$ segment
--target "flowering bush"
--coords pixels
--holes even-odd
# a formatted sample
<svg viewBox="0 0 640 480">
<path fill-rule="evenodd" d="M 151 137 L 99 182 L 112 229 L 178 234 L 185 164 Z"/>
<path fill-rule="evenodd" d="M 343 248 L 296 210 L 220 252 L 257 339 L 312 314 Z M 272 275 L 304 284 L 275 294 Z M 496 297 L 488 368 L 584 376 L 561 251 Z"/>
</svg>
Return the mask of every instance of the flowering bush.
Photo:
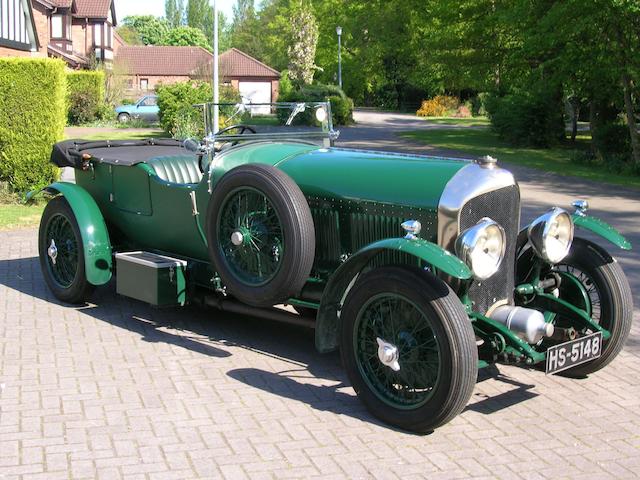
<svg viewBox="0 0 640 480">
<path fill-rule="evenodd" d="M 420 109 L 415 113 L 419 116 L 424 117 L 438 117 L 447 115 L 449 112 L 457 110 L 460 102 L 456 97 L 439 95 L 431 99 L 423 101 Z"/>
</svg>

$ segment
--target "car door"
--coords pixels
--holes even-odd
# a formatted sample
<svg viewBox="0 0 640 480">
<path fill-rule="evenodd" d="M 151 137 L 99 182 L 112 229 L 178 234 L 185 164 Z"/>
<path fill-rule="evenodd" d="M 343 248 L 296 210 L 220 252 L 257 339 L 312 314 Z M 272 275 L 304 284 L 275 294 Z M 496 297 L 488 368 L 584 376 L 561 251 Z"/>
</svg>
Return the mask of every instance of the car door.
<svg viewBox="0 0 640 480">
<path fill-rule="evenodd" d="M 151 95 L 146 97 L 139 102 L 138 109 L 140 117 L 145 120 L 153 122 L 158 120 L 158 114 L 157 97 Z"/>
</svg>

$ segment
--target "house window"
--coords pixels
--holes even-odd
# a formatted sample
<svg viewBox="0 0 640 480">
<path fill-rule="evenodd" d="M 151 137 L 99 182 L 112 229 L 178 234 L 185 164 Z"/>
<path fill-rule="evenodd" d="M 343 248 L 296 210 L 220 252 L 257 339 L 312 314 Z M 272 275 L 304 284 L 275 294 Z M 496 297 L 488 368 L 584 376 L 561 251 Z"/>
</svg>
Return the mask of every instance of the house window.
<svg viewBox="0 0 640 480">
<path fill-rule="evenodd" d="M 102 24 L 94 24 L 94 46 L 98 47 L 103 45 L 102 40 Z"/>
<path fill-rule="evenodd" d="M 148 90 L 148 79 L 143 79 L 145 78 L 141 79 L 140 80 L 140 89 L 145 91 Z"/>
<path fill-rule="evenodd" d="M 51 20 L 51 34 L 52 38 L 63 38 L 63 15 L 52 15 Z"/>
</svg>

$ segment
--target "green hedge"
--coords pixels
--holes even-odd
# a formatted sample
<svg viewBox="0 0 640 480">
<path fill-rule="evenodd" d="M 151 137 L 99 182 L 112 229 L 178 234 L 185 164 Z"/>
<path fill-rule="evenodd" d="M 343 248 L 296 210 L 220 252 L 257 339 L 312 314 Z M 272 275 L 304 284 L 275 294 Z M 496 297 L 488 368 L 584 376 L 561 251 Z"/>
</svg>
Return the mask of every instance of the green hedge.
<svg viewBox="0 0 640 480">
<path fill-rule="evenodd" d="M 105 110 L 104 106 L 105 90 L 105 74 L 101 71 L 76 71 L 67 73 L 67 92 L 68 116 L 69 124 L 76 125 L 94 121 L 102 116 Z"/>
<path fill-rule="evenodd" d="M 211 84 L 199 81 L 190 81 L 166 85 L 160 85 L 155 89 L 158 96 L 159 115 L 161 127 L 169 134 L 175 138 L 200 137 L 204 136 L 204 118 L 201 109 L 193 106 L 212 101 L 213 93 Z M 239 93 L 231 87 L 220 87 L 220 103 L 235 103 L 240 102 Z M 221 122 L 233 111 L 233 107 L 225 107 L 220 110 Z"/>
<path fill-rule="evenodd" d="M 0 58 L 0 181 L 7 182 L 16 192 L 25 192 L 33 188 L 45 186 L 58 177 L 58 170 L 49 160 L 53 144 L 63 139 L 66 117 L 65 99 L 66 89 L 65 69 L 63 61 L 50 59 L 12 58 Z"/>
<path fill-rule="evenodd" d="M 324 102 L 329 100 L 331 103 L 333 125 L 347 125 L 353 123 L 353 110 L 354 106 L 353 102 L 338 86 L 318 84 L 304 86 L 300 89 L 291 91 L 280 95 L 277 101 L 284 102 Z M 315 122 L 310 113 L 299 115 L 295 123 L 300 124 L 304 123 L 307 124 Z"/>
</svg>

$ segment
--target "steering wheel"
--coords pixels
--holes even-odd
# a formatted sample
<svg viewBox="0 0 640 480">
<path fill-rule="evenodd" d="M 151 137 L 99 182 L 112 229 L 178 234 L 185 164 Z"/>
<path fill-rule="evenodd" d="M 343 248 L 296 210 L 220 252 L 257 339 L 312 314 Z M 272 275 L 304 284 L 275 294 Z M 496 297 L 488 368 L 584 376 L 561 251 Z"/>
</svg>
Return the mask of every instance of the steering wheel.
<svg viewBox="0 0 640 480">
<path fill-rule="evenodd" d="M 216 140 L 222 143 L 230 143 L 218 138 L 219 135 L 223 135 L 228 132 L 236 129 L 239 130 L 238 135 L 243 135 L 247 130 L 253 134 L 257 134 L 256 130 L 252 127 L 248 125 L 244 124 L 236 124 L 224 128 L 216 133 Z M 235 145 L 239 142 L 237 140 L 233 142 L 232 141 L 231 146 Z M 221 148 L 215 150 L 220 152 Z"/>
<path fill-rule="evenodd" d="M 217 137 L 220 135 L 224 135 L 226 133 L 235 129 L 238 129 L 239 131 L 238 135 L 243 135 L 247 130 L 253 134 L 257 134 L 256 130 L 252 127 L 248 125 L 242 124 L 236 124 L 224 128 L 216 132 L 216 143 L 220 143 L 221 145 L 217 147 L 214 147 L 214 153 L 219 153 L 223 148 L 226 144 L 231 142 L 231 146 L 238 144 L 238 140 L 234 141 L 225 141 Z M 205 174 L 206 168 L 203 161 L 205 156 L 203 155 L 199 157 L 198 165 L 201 172 Z"/>
</svg>

